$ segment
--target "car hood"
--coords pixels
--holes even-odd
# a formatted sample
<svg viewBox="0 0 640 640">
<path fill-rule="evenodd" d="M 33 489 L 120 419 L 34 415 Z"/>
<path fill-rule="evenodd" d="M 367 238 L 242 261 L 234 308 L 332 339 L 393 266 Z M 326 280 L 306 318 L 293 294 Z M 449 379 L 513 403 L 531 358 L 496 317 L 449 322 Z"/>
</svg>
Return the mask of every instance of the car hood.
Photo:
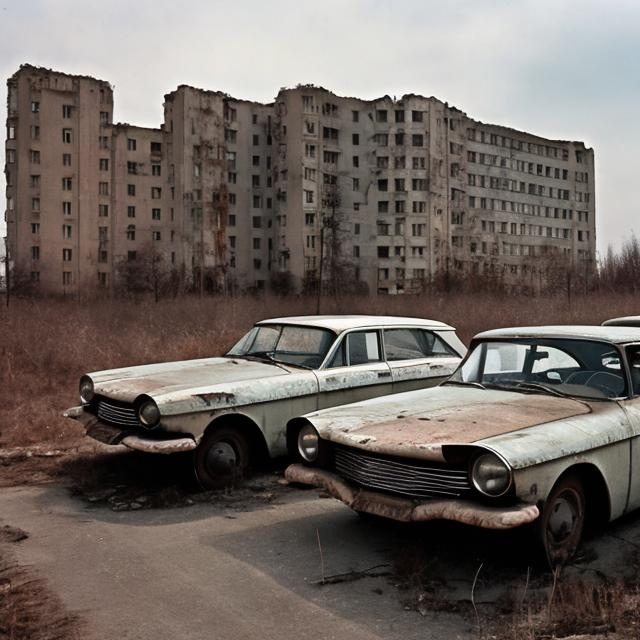
<svg viewBox="0 0 640 640">
<path fill-rule="evenodd" d="M 305 416 L 318 431 L 321 437 L 339 444 L 353 446 L 375 452 L 435 460 L 443 460 L 442 447 L 446 445 L 477 444 L 492 438 L 538 425 L 561 420 L 592 412 L 587 402 L 543 394 L 525 393 L 444 385 L 430 389 L 408 392 L 321 411 Z"/>
<path fill-rule="evenodd" d="M 250 360 L 217 357 L 212 358 L 144 365 L 96 372 L 89 374 L 94 383 L 96 393 L 114 399 L 130 402 L 142 394 L 149 395 L 159 402 L 168 397 L 179 397 L 185 394 L 192 395 L 200 393 L 206 406 L 206 394 L 210 395 L 209 404 L 215 400 L 226 396 L 224 387 L 235 386 L 239 383 L 249 386 L 254 382 L 291 375 L 291 370 L 283 366 Z"/>
</svg>

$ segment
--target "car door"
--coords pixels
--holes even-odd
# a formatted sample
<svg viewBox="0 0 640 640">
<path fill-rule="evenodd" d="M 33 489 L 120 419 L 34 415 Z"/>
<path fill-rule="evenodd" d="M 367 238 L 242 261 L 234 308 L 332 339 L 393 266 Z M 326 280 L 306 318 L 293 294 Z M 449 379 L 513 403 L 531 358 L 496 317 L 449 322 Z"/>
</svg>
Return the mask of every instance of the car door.
<svg viewBox="0 0 640 640">
<path fill-rule="evenodd" d="M 394 393 L 433 386 L 440 383 L 453 373 L 460 361 L 460 356 L 435 333 L 425 329 L 410 327 L 385 328 L 383 333 L 386 358 L 392 374 L 392 388 Z"/>
<path fill-rule="evenodd" d="M 392 377 L 390 369 L 384 359 L 381 331 L 377 329 L 351 331 L 343 335 L 325 367 L 315 372 L 319 382 L 319 400 L 318 405 L 320 409 L 346 404 L 387 394 L 392 392 Z"/>
<path fill-rule="evenodd" d="M 631 458 L 630 482 L 627 509 L 631 510 L 640 507 L 640 344 L 629 345 L 624 349 L 630 374 L 631 388 L 628 399 L 619 402 L 629 421 L 629 431 L 631 438 L 631 446 L 630 450 Z"/>
</svg>

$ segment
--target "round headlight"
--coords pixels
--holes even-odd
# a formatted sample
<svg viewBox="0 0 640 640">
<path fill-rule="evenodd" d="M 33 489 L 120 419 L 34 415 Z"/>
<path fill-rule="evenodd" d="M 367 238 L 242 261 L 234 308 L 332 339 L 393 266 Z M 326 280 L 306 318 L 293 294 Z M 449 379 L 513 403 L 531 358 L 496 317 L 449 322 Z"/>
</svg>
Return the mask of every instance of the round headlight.
<svg viewBox="0 0 640 640">
<path fill-rule="evenodd" d="M 94 385 L 92 380 L 87 376 L 83 376 L 80 381 L 79 386 L 79 391 L 80 399 L 83 404 L 88 404 L 93 400 L 94 396 Z"/>
<path fill-rule="evenodd" d="M 308 462 L 314 461 L 318 457 L 319 447 L 319 437 L 317 432 L 313 426 L 309 424 L 305 424 L 300 430 L 298 436 L 298 450 L 303 459 Z"/>
<path fill-rule="evenodd" d="M 501 496 L 510 488 L 511 482 L 511 472 L 509 467 L 503 460 L 493 453 L 485 453 L 478 456 L 473 464 L 472 473 L 472 481 L 476 489 L 485 495 L 492 497 L 497 497 Z"/>
<path fill-rule="evenodd" d="M 140 405 L 138 412 L 138 416 L 141 423 L 147 427 L 152 427 L 156 425 L 160 418 L 160 412 L 158 407 L 153 400 L 149 400 Z"/>
</svg>

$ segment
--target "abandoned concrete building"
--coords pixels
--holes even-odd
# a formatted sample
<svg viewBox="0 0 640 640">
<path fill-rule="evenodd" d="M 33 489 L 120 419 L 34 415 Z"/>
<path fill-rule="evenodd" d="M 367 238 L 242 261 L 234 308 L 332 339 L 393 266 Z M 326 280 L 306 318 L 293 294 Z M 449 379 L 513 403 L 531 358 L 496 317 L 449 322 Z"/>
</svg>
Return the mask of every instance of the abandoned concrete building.
<svg viewBox="0 0 640 640">
<path fill-rule="evenodd" d="M 273 103 L 263 104 L 235 99 L 221 92 L 181 86 L 165 96 L 163 124 L 157 129 L 113 123 L 113 92 L 109 82 L 23 65 L 9 80 L 5 174 L 7 181 L 7 242 L 13 282 L 27 281 L 49 293 L 69 293 L 116 286 L 131 266 L 150 265 L 155 273 L 169 274 L 189 286 L 223 289 L 263 288 L 282 277 L 296 290 L 335 278 L 380 293 L 417 292 L 440 273 L 491 274 L 510 282 L 537 285 L 551 263 L 586 273 L 595 257 L 594 153 L 581 142 L 547 140 L 531 134 L 472 120 L 465 113 L 435 98 L 412 95 L 368 101 L 338 96 L 314 85 L 281 90 Z"/>
</svg>

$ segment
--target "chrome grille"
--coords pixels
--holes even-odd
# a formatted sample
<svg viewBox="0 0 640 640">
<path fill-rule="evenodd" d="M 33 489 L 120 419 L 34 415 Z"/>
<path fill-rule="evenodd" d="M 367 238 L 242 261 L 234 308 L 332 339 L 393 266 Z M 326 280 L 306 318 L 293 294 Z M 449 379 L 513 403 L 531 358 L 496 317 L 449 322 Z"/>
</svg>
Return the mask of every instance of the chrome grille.
<svg viewBox="0 0 640 640">
<path fill-rule="evenodd" d="M 97 405 L 97 414 L 100 419 L 106 422 L 117 425 L 127 427 L 139 427 L 140 425 L 135 409 L 131 406 L 117 405 L 103 399 L 99 399 Z"/>
<path fill-rule="evenodd" d="M 361 451 L 342 447 L 335 447 L 335 470 L 342 476 L 361 486 L 417 498 L 457 497 L 471 491 L 467 468 L 454 468 L 445 464 L 422 464 L 416 461 L 368 454 Z"/>
</svg>

